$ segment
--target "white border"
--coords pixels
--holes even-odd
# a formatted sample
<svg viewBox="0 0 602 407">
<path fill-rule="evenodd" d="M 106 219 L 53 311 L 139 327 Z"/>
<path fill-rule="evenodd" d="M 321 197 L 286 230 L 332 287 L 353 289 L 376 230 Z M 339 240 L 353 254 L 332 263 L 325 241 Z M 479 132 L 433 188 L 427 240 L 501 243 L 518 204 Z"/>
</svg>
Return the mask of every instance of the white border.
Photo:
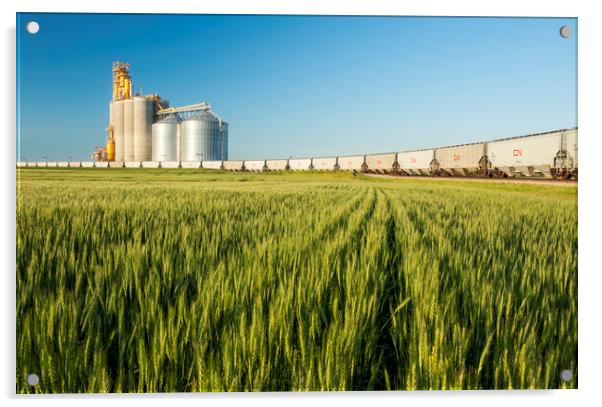
<svg viewBox="0 0 602 407">
<path fill-rule="evenodd" d="M 442 0 L 408 0 L 404 1 L 384 0 L 324 0 L 317 2 L 302 0 L 237 0 L 219 1 L 215 0 L 191 2 L 187 0 L 155 1 L 140 2 L 135 0 L 93 0 L 85 2 L 74 0 L 55 0 L 51 2 L 40 0 L 19 0 L 18 11 L 40 12 L 44 11 L 61 12 L 120 12 L 143 13 L 191 13 L 256 14 L 324 14 L 347 15 L 429 15 L 460 16 L 552 16 L 571 17 L 585 14 L 579 12 L 588 10 L 585 1 L 533 0 L 529 1 L 513 0 L 490 2 L 483 2 L 475 0 L 458 0 L 453 2 Z"/>
<path fill-rule="evenodd" d="M 230 0 L 224 1 L 158 0 L 93 0 L 84 2 L 72 0 L 21 0 L 1 3 L 3 32 L 2 87 L 4 93 L 0 103 L 3 127 L 2 172 L 2 231 L 0 243 L 4 263 L 2 291 L 1 354 L 2 367 L 0 373 L 3 395 L 9 403 L 17 402 L 26 404 L 41 402 L 49 406 L 76 405 L 87 403 L 94 405 L 140 401 L 153 406 L 163 405 L 170 399 L 178 398 L 177 403 L 195 404 L 251 403 L 257 405 L 289 405 L 326 404 L 365 405 L 373 400 L 380 404 L 397 405 L 404 403 L 418 403 L 422 405 L 505 406 L 511 404 L 582 405 L 601 398 L 598 390 L 602 362 L 600 355 L 601 266 L 597 254 L 600 250 L 597 240 L 602 230 L 600 219 L 600 196 L 602 152 L 600 117 L 601 113 L 600 58 L 602 21 L 593 1 L 557 0 L 540 1 L 510 0 L 493 2 L 472 0 L 361 1 L 357 0 L 274 0 L 268 1 Z M 241 14 L 430 15 L 465 16 L 551 16 L 579 18 L 579 140 L 580 146 L 579 219 L 579 390 L 567 391 L 355 393 L 207 394 L 202 395 L 78 396 L 15 397 L 14 376 L 15 222 L 15 16 L 15 11 L 87 12 L 204 13 Z"/>
</svg>

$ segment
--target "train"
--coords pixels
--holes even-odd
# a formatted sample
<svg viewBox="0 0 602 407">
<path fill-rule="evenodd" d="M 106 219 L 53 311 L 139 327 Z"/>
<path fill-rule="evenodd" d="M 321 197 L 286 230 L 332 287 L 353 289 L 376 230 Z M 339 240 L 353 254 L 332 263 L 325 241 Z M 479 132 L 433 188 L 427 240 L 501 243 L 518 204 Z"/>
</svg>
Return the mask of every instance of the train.
<svg viewBox="0 0 602 407">
<path fill-rule="evenodd" d="M 425 149 L 384 153 L 302 158 L 251 160 L 166 161 L 125 161 L 91 162 L 19 162 L 16 166 L 25 167 L 66 167 L 193 168 L 232 171 L 258 172 L 277 171 L 350 171 L 356 173 L 391 174 L 411 176 L 433 176 L 494 177 L 518 177 L 578 179 L 578 129 L 576 128 L 565 129 L 482 142 Z"/>
</svg>

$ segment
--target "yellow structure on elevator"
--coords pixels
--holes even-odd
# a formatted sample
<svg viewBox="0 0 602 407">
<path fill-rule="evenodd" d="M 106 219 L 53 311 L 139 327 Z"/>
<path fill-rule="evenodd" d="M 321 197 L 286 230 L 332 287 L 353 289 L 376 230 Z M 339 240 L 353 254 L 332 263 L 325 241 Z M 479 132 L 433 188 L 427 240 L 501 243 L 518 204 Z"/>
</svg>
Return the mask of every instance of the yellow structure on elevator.
<svg viewBox="0 0 602 407">
<path fill-rule="evenodd" d="M 129 70 L 131 66 L 127 63 L 117 61 L 112 63 L 113 83 L 113 92 L 111 106 L 111 119 L 109 124 L 107 141 L 106 145 L 107 159 L 109 161 L 114 161 L 116 158 L 116 145 L 114 131 L 113 104 L 114 102 L 128 99 L 132 99 L 132 90 L 133 86 Z"/>
<path fill-rule="evenodd" d="M 130 65 L 127 63 L 117 61 L 113 63 L 112 67 L 113 75 L 113 99 L 114 101 L 126 99 L 130 99 L 132 96 L 132 84 L 131 77 L 129 71 Z"/>
<path fill-rule="evenodd" d="M 108 135 L 106 147 L 107 157 L 107 161 L 115 161 L 115 143 L 112 126 L 108 128 Z"/>
</svg>

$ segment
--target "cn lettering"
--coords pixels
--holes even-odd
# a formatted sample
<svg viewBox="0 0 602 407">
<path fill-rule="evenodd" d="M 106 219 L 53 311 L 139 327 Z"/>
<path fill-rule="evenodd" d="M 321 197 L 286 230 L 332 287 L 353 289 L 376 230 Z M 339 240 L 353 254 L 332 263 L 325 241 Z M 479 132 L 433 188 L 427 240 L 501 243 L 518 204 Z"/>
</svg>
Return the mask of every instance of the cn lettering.
<svg viewBox="0 0 602 407">
<path fill-rule="evenodd" d="M 461 159 L 461 155 L 457 154 L 454 154 L 453 156 L 453 160 L 456 161 L 460 161 Z"/>
<path fill-rule="evenodd" d="M 520 149 L 517 149 L 513 150 L 513 156 L 522 156 L 522 150 Z"/>
</svg>

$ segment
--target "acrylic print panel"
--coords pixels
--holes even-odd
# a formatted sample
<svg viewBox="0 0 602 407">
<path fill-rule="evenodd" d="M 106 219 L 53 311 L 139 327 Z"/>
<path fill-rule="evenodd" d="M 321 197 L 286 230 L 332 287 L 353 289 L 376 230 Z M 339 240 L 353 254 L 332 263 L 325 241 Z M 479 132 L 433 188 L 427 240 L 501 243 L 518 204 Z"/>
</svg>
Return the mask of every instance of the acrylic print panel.
<svg viewBox="0 0 602 407">
<path fill-rule="evenodd" d="M 577 205 L 576 18 L 498 18 L 65 14 L 17 14 L 17 138 L 16 391 L 20 393 L 294 391 L 472 389 L 552 389 L 577 387 Z"/>
</svg>

